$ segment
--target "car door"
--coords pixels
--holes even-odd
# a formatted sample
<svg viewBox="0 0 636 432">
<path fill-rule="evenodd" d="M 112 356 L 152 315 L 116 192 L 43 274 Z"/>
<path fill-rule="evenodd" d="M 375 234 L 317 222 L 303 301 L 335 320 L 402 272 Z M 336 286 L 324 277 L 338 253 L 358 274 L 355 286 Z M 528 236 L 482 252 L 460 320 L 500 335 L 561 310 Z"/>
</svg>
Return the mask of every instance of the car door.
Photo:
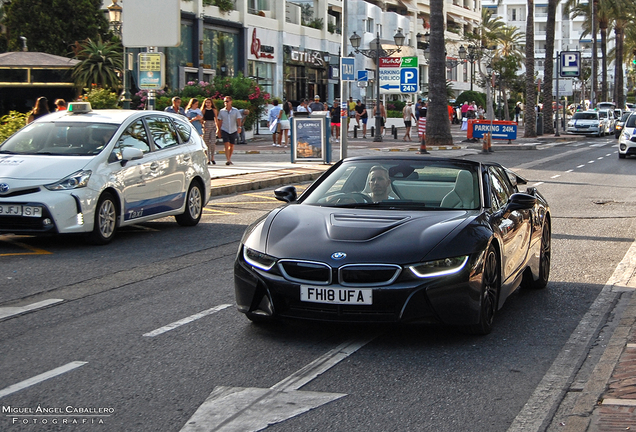
<svg viewBox="0 0 636 432">
<path fill-rule="evenodd" d="M 490 190 L 492 205 L 492 225 L 499 232 L 503 251 L 501 259 L 502 267 L 502 283 L 512 282 L 509 278 L 514 277 L 525 261 L 528 253 L 531 235 L 531 210 L 515 210 L 511 212 L 504 211 L 512 193 L 516 193 L 516 189 L 511 183 L 505 171 L 501 167 L 491 166 L 488 170 L 490 178 Z"/>
<path fill-rule="evenodd" d="M 157 210 L 161 212 L 176 210 L 183 206 L 188 185 L 186 182 L 189 168 L 191 164 L 191 156 L 186 145 L 181 145 L 176 128 L 168 116 L 160 115 L 146 116 L 146 122 L 153 146 L 155 155 L 155 159 L 151 167 L 151 172 L 157 182 L 158 199 Z"/>
<path fill-rule="evenodd" d="M 152 185 L 152 173 L 151 166 L 154 159 L 146 129 L 142 119 L 138 119 L 128 126 L 118 139 L 113 150 L 114 159 L 110 162 L 111 170 L 111 181 L 120 192 L 122 199 L 122 214 L 125 222 L 147 216 L 151 210 L 152 203 L 158 196 Z M 145 154 L 142 159 L 127 161 L 122 165 L 122 150 L 127 147 L 137 148 Z"/>
</svg>

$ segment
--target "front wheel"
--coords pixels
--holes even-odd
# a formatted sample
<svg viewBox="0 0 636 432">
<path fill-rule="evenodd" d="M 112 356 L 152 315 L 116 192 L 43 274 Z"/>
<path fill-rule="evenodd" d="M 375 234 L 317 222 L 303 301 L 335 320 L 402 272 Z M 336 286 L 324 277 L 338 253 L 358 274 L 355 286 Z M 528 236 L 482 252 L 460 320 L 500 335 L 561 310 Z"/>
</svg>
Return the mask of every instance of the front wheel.
<svg viewBox="0 0 636 432">
<path fill-rule="evenodd" d="M 193 226 L 198 224 L 202 215 L 203 201 L 203 195 L 202 190 L 198 182 L 194 181 L 190 186 L 186 198 L 186 202 L 184 212 L 182 214 L 175 216 L 177 223 L 182 226 Z"/>
<path fill-rule="evenodd" d="M 90 242 L 97 245 L 104 245 L 112 241 L 117 228 L 117 208 L 114 197 L 111 193 L 105 192 L 99 199 L 96 208 L 94 226 L 93 231 L 87 236 Z"/>
<path fill-rule="evenodd" d="M 491 244 L 486 253 L 482 277 L 482 289 L 480 297 L 480 314 L 478 323 L 476 324 L 463 327 L 465 333 L 476 335 L 485 335 L 491 332 L 495 316 L 498 306 L 498 299 L 500 287 L 500 276 L 498 256 L 494 246 Z"/>
</svg>

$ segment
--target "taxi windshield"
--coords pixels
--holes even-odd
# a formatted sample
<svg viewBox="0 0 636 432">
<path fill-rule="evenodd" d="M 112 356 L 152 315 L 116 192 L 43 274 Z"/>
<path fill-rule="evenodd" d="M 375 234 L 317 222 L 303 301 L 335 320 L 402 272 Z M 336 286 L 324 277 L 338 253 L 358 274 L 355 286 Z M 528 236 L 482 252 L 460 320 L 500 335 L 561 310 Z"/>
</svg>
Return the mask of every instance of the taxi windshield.
<svg viewBox="0 0 636 432">
<path fill-rule="evenodd" d="M 99 123 L 67 123 L 39 122 L 27 125 L 0 145 L 0 154 L 16 154 L 89 156 L 99 154 L 108 143 L 117 129 L 118 125 Z"/>
</svg>

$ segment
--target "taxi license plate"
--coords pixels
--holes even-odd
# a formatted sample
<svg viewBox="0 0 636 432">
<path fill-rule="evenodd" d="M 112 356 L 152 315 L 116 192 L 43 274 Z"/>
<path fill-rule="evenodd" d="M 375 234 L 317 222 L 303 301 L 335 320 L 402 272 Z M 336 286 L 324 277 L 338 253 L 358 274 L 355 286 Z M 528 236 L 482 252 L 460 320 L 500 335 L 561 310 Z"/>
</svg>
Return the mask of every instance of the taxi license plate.
<svg viewBox="0 0 636 432">
<path fill-rule="evenodd" d="M 340 288 L 301 285 L 300 290 L 300 297 L 301 301 L 307 302 L 333 304 L 360 305 L 372 305 L 372 289 Z"/>
<path fill-rule="evenodd" d="M 2 204 L 0 207 L 0 216 L 13 216 L 36 217 L 42 217 L 42 207 L 36 206 Z"/>
</svg>

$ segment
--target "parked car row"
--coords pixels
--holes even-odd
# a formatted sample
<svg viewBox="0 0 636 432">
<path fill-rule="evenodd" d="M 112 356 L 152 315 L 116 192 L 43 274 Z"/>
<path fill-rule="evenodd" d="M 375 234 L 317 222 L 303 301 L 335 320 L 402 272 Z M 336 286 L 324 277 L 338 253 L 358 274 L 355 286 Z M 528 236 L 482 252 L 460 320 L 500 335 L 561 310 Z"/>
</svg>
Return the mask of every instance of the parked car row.
<svg viewBox="0 0 636 432">
<path fill-rule="evenodd" d="M 619 144 L 618 142 L 619 151 L 618 155 L 621 160 L 631 155 L 636 155 L 636 112 L 630 112 L 622 126 L 621 132 L 619 136 Z"/>
</svg>

